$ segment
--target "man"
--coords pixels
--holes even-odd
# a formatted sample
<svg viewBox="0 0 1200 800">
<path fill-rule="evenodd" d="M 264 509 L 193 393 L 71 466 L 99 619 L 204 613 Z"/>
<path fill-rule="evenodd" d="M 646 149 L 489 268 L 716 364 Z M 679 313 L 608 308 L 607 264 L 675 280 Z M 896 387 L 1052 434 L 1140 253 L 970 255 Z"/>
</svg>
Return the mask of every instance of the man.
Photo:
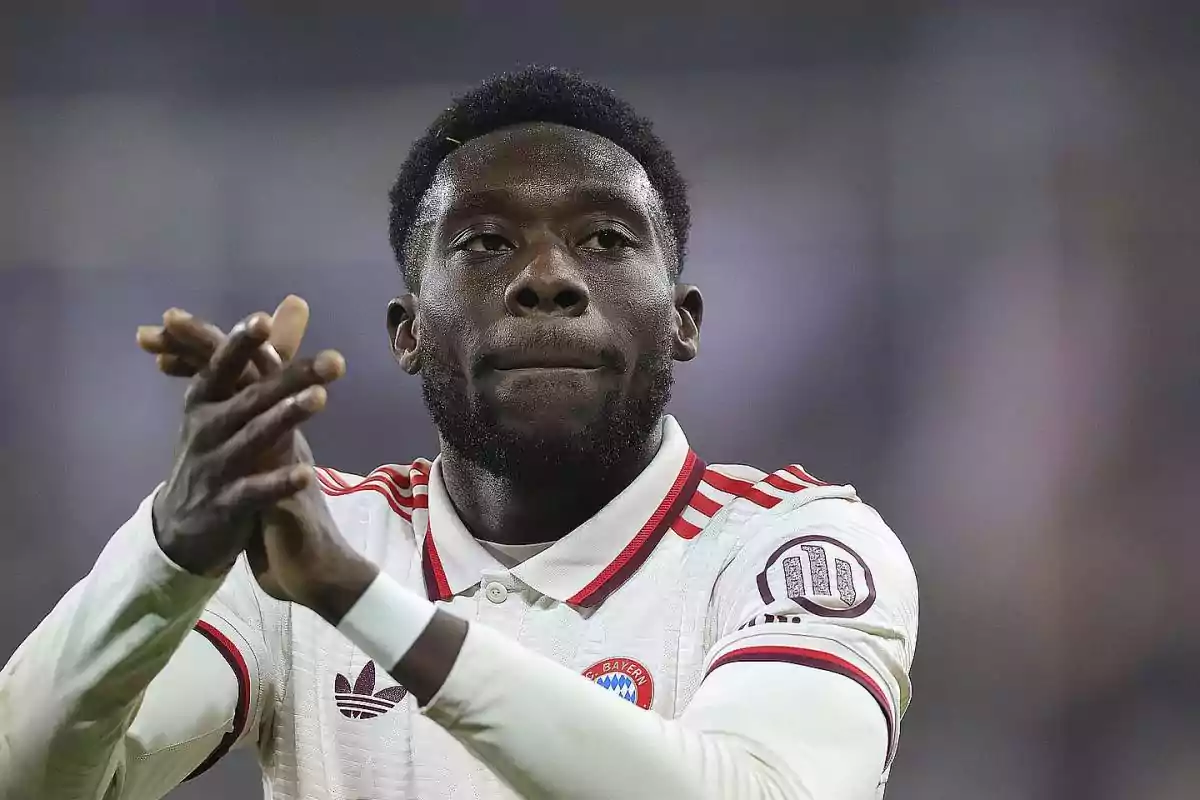
<svg viewBox="0 0 1200 800">
<path fill-rule="evenodd" d="M 455 102 L 414 146 L 391 193 L 391 240 L 410 292 L 388 306 L 388 334 L 399 367 L 419 376 L 443 448 L 436 459 L 379 468 L 365 477 L 313 468 L 299 425 L 322 409 L 344 365 L 336 351 L 292 359 L 306 317 L 302 306 L 286 302 L 274 319 L 257 313 L 225 334 L 181 312 L 168 312 L 164 327 L 139 334 L 167 373 L 190 375 L 181 440 L 172 473 L 110 541 L 91 573 L 64 598 L 0 673 L 0 795 L 9 798 L 155 799 L 241 744 L 257 747 L 272 798 L 868 798 L 882 794 L 905 709 L 917 626 L 917 587 L 903 546 L 851 487 L 823 483 L 795 464 L 768 474 L 746 466 L 706 466 L 665 411 L 675 362 L 696 356 L 702 312 L 700 293 L 679 281 L 688 233 L 688 206 L 672 157 L 644 120 L 607 90 L 560 70 L 532 69 L 494 79 Z"/>
</svg>

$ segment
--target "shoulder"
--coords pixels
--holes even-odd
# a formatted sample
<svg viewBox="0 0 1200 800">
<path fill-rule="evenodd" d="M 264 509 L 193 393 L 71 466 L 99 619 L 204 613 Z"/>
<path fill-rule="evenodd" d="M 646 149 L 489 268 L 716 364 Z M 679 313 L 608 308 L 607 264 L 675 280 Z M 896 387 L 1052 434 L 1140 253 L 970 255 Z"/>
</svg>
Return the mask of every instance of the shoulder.
<svg viewBox="0 0 1200 800">
<path fill-rule="evenodd" d="M 389 464 L 380 466 L 363 475 L 327 467 L 315 467 L 318 484 L 336 515 L 340 511 L 352 508 L 378 510 L 397 517 L 410 525 L 414 511 L 427 508 L 428 479 L 432 463 L 425 459 L 418 459 L 406 464 Z"/>
<path fill-rule="evenodd" d="M 795 463 L 770 473 L 740 465 L 718 465 L 709 467 L 697 493 L 709 491 L 708 484 L 729 496 L 722 505 L 728 516 L 721 532 L 728 542 L 725 571 L 753 578 L 753 582 L 769 596 L 776 582 L 791 583 L 793 594 L 801 574 L 809 582 L 836 584 L 839 574 L 861 584 L 860 598 L 873 595 L 874 584 L 881 578 L 906 594 L 916 594 L 916 573 L 900 539 L 874 507 L 863 501 L 852 485 L 823 481 Z"/>
</svg>

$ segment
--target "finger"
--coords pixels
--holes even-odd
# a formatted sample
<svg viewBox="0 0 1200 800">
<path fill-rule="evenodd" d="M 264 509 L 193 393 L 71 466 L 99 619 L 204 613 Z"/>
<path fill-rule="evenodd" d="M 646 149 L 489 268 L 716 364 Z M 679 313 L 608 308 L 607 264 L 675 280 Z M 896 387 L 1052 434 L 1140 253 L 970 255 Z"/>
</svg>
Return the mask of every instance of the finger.
<svg viewBox="0 0 1200 800">
<path fill-rule="evenodd" d="M 218 327 L 180 309 L 171 309 L 164 316 L 164 334 L 162 338 L 163 345 L 186 356 L 199 368 L 205 366 L 226 338 L 225 333 Z M 272 345 L 266 344 L 252 354 L 253 369 L 248 368 L 238 381 L 238 385 L 249 385 L 264 376 L 277 373 L 283 362 Z M 295 324 L 292 320 L 296 313 L 293 308 L 285 309 L 288 323 L 294 328 Z"/>
<path fill-rule="evenodd" d="M 177 371 L 161 370 L 173 376 L 190 377 L 203 369 L 209 362 L 215 350 L 225 339 L 224 333 L 214 326 L 204 324 L 204 331 L 175 324 L 171 329 L 182 332 L 179 339 L 169 330 L 155 326 L 143 326 L 139 328 L 139 345 L 148 352 L 173 356 L 170 361 L 188 365 L 190 372 L 182 367 Z M 238 388 L 255 383 L 264 375 L 277 373 L 281 367 L 282 362 L 270 344 L 266 342 L 251 356 L 252 364 L 248 365 L 237 381 Z"/>
<path fill-rule="evenodd" d="M 195 376 L 199 370 L 191 363 L 182 357 L 169 353 L 162 353 L 156 356 L 156 362 L 160 371 L 169 376 L 190 378 Z"/>
<path fill-rule="evenodd" d="M 151 354 L 160 354 L 168 351 L 169 346 L 165 340 L 165 330 L 163 326 L 144 325 L 137 328 L 136 340 L 140 348 Z"/>
<path fill-rule="evenodd" d="M 277 307 L 272 318 L 273 323 L 270 342 L 283 362 L 291 361 L 299 351 L 310 318 L 310 310 L 306 300 L 296 295 L 288 295 Z"/>
<path fill-rule="evenodd" d="M 251 315 L 235 326 L 228 337 L 217 349 L 207 367 L 197 376 L 189 396 L 189 402 L 212 402 L 226 399 L 232 395 L 239 379 L 249 364 L 252 356 L 266 341 L 271 332 L 271 319 L 264 314 L 258 313 Z"/>
<path fill-rule="evenodd" d="M 257 381 L 264 377 L 279 373 L 285 361 L 270 342 L 265 342 L 251 356 L 252 364 L 248 366 L 239 383 L 241 385 L 248 385 Z"/>
<path fill-rule="evenodd" d="M 238 475 L 252 472 L 262 456 L 273 448 L 283 437 L 324 408 L 328 397 L 326 389 L 319 385 L 313 385 L 294 395 L 285 398 L 251 420 L 214 451 L 213 457 L 220 462 L 226 475 Z"/>
<path fill-rule="evenodd" d="M 226 335 L 219 327 L 181 311 L 177 314 L 173 314 L 165 326 L 165 339 L 167 344 L 178 342 L 180 350 L 186 352 L 194 361 L 198 358 L 203 359 L 202 363 L 207 364 L 215 352 L 226 339 Z M 277 373 L 282 365 L 282 361 L 270 343 L 265 343 L 251 354 L 252 368 L 248 367 L 245 373 L 239 378 L 239 384 L 244 385 L 257 381 L 261 376 Z"/>
<path fill-rule="evenodd" d="M 197 431 L 197 446 L 203 449 L 218 447 L 220 443 L 230 439 L 242 428 L 274 406 L 312 386 L 325 385 L 341 377 L 345 371 L 345 362 L 340 353 L 330 350 L 319 353 L 315 358 L 295 360 L 284 367 L 280 373 L 241 390 Z"/>
<path fill-rule="evenodd" d="M 214 503 L 227 514 L 233 515 L 266 509 L 280 501 L 294 495 L 303 490 L 315 480 L 312 468 L 308 466 L 290 465 L 272 471 L 245 476 L 234 481 L 218 494 Z"/>
<path fill-rule="evenodd" d="M 178 350 L 200 357 L 207 363 L 227 337 L 221 329 L 181 309 L 173 308 L 163 314 L 164 339 L 168 343 L 175 343 Z"/>
</svg>

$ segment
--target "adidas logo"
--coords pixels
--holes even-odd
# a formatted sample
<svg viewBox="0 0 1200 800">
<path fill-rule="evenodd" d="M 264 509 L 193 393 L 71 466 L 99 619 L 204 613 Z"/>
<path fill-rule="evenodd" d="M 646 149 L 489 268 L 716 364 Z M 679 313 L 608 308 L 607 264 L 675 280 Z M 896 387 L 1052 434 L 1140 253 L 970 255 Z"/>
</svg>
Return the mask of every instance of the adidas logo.
<svg viewBox="0 0 1200 800">
<path fill-rule="evenodd" d="M 337 708 L 343 716 L 353 719 L 370 719 L 391 711 L 406 695 L 408 690 L 398 685 L 390 686 L 375 692 L 376 669 L 373 661 L 368 661 L 361 671 L 352 688 L 348 678 L 340 673 L 336 674 L 334 695 Z"/>
</svg>

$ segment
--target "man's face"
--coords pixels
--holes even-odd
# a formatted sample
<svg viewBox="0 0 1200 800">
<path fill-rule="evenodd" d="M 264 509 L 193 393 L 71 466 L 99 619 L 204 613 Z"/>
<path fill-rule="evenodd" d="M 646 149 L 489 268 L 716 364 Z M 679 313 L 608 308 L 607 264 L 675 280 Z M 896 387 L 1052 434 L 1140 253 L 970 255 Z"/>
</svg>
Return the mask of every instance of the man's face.
<svg viewBox="0 0 1200 800">
<path fill-rule="evenodd" d="M 424 256 L 410 342 L 422 376 L 425 399 L 446 446 L 499 474 L 616 462 L 647 441 L 669 398 L 673 359 L 694 355 L 694 329 L 699 316 L 699 294 L 685 287 L 678 310 L 674 251 L 658 198 L 644 170 L 630 154 L 603 137 L 558 125 L 532 124 L 505 129 L 466 143 L 443 162 L 423 203 L 413 239 Z"/>
</svg>

